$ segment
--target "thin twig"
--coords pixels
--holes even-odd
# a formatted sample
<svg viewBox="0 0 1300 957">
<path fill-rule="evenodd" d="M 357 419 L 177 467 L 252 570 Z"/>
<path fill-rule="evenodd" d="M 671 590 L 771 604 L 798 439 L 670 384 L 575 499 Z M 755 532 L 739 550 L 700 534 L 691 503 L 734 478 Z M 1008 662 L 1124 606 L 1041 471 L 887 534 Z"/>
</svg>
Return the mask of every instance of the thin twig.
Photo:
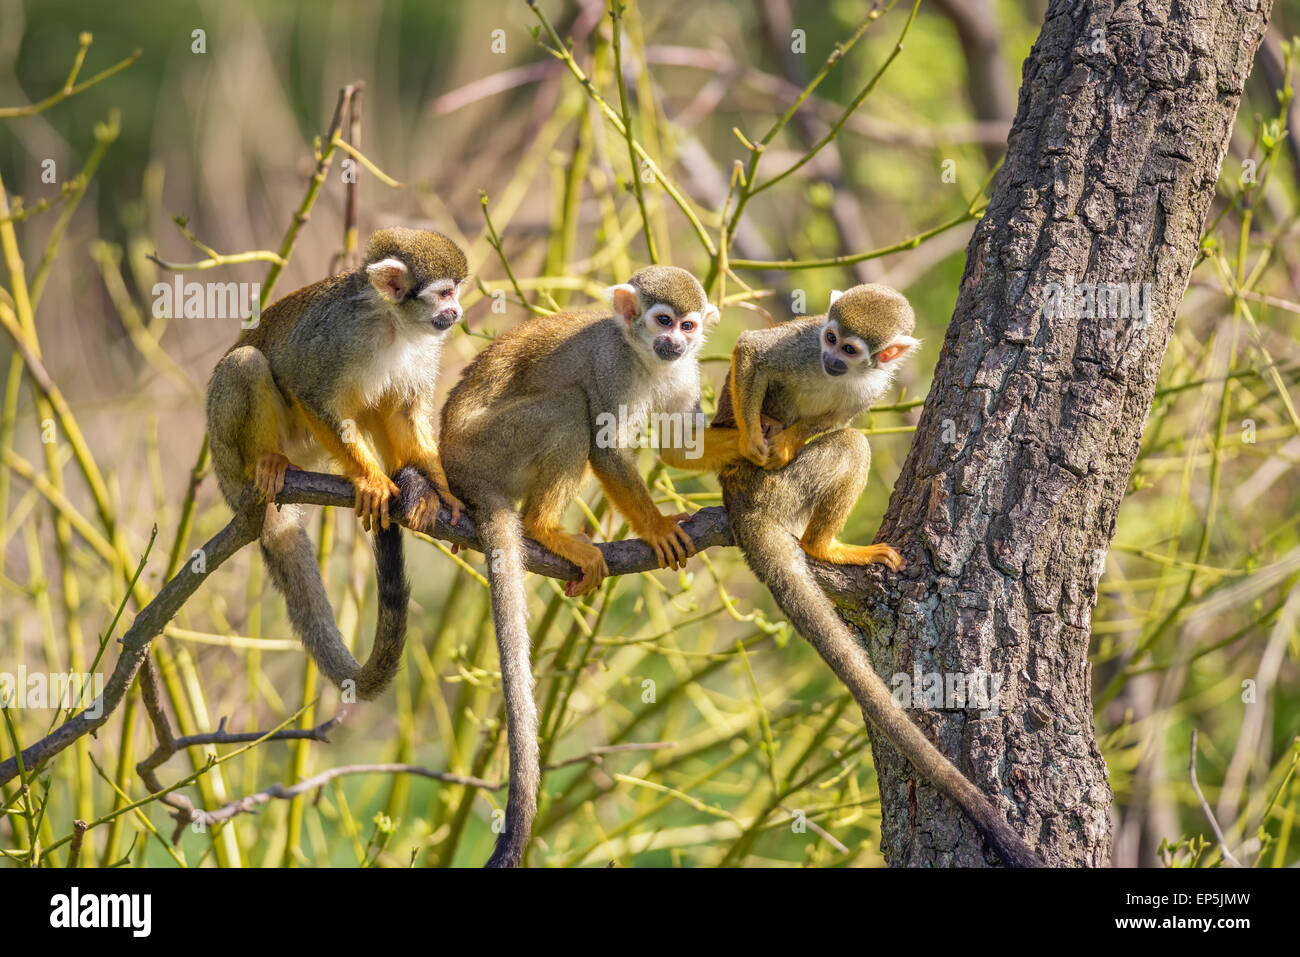
<svg viewBox="0 0 1300 957">
<path fill-rule="evenodd" d="M 1191 733 L 1191 738 L 1189 764 L 1189 776 L 1193 790 L 1216 838 L 1222 855 L 1225 861 L 1235 867 L 1241 867 L 1239 862 L 1228 849 L 1224 835 L 1207 801 L 1203 795 L 1198 783 L 1196 769 L 1198 731 L 1194 728 Z"/>
<path fill-rule="evenodd" d="M 143 53 L 137 48 L 133 53 L 121 61 L 80 84 L 72 86 L 69 81 L 62 89 L 40 101 L 26 106 L 0 108 L 0 120 L 31 116 L 42 112 L 131 66 Z M 85 56 L 85 51 L 91 41 L 91 34 L 83 33 L 80 38 L 80 47 L 69 80 L 74 79 Z"/>
<path fill-rule="evenodd" d="M 193 822 L 208 826 L 232 819 L 274 799 L 290 800 L 321 787 L 339 777 L 360 774 L 409 774 L 463 787 L 497 792 L 508 786 L 508 781 L 491 781 L 478 777 L 438 771 L 416 765 L 397 763 L 351 765 L 333 768 L 290 786 L 273 785 L 259 792 L 234 800 L 213 811 L 198 811 L 194 813 Z M 651 742 L 598 747 L 585 754 L 557 763 L 544 766 L 540 770 L 546 771 L 582 763 L 602 763 L 604 756 L 613 753 L 666 749 L 675 747 L 675 742 Z"/>
</svg>

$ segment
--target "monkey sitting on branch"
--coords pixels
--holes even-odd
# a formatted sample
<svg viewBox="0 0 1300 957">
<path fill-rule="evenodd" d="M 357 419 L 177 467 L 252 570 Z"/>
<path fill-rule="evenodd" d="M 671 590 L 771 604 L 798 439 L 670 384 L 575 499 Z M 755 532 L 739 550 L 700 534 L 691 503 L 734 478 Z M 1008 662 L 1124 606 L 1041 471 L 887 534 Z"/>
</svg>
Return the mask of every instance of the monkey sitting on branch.
<svg viewBox="0 0 1300 957">
<path fill-rule="evenodd" d="M 883 564 L 897 572 L 903 558 L 888 544 L 854 546 L 836 540 L 867 481 L 871 451 L 863 433 L 846 427 L 889 388 L 905 357 L 915 348 L 913 310 L 904 296 L 888 287 L 872 284 L 856 286 L 833 301 L 827 315 L 793 320 L 773 328 L 744 332 L 738 340 L 710 434 L 716 455 L 704 456 L 718 473 L 732 532 L 750 568 L 769 590 L 796 630 L 807 639 L 852 693 L 869 724 L 880 731 L 928 779 L 964 811 L 1007 865 L 1042 866 L 1040 860 L 973 784 L 925 736 L 896 704 L 865 651 L 815 580 L 806 558 L 837 564 Z M 670 466 L 700 468 L 680 456 L 664 457 Z M 725 455 L 730 440 L 737 454 Z M 774 433 L 769 419 L 783 427 Z"/>
<path fill-rule="evenodd" d="M 207 394 L 207 424 L 214 470 L 224 499 L 237 511 L 248 493 L 267 503 L 260 533 L 261 550 L 275 587 L 284 595 L 291 624 L 323 673 L 348 696 L 372 699 L 386 687 L 399 667 L 405 641 L 409 587 L 405 575 L 400 527 L 390 522 L 389 507 L 399 490 L 388 474 L 412 465 L 428 477 L 432 490 L 411 506 L 410 518 L 418 524 L 445 503 L 455 524 L 463 505 L 450 491 L 432 432 L 432 404 L 442 346 L 452 326 L 463 316 L 458 294 L 467 275 L 467 258 L 451 239 L 434 232 L 392 227 L 372 234 L 363 266 L 317 282 L 280 299 L 262 313 L 258 324 L 246 329 L 213 371 Z M 380 605 L 371 655 L 363 667 L 349 652 L 339 632 L 298 507 L 273 505 L 295 460 L 332 460 L 355 486 L 355 510 L 367 532 L 373 525 Z"/>
<path fill-rule="evenodd" d="M 442 409 L 442 458 L 452 487 L 465 498 L 487 562 L 505 702 L 509 756 L 509 789 L 504 829 L 487 866 L 520 867 L 530 836 L 540 781 L 537 708 L 534 700 L 524 580 L 526 535 L 579 568 L 582 577 L 567 588 L 570 597 L 598 588 L 609 571 L 601 550 L 584 537 L 564 531 L 561 523 L 590 466 L 610 501 L 626 516 L 635 535 L 650 544 L 661 567 L 682 568 L 695 549 L 682 523 L 687 514 L 661 514 L 637 468 L 634 453 L 640 431 L 652 417 L 677 416 L 693 424 L 698 413 L 700 385 L 697 353 L 718 313 L 693 275 L 675 267 L 651 266 L 609 291 L 613 311 L 574 312 L 534 318 L 505 332 L 471 362 Z"/>
</svg>

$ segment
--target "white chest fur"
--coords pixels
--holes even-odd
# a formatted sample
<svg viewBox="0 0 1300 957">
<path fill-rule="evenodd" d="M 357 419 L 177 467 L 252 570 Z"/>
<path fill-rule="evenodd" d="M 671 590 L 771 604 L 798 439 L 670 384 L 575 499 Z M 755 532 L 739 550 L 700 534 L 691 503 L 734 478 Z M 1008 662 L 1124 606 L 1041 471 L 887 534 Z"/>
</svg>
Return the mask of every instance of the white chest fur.
<svg viewBox="0 0 1300 957">
<path fill-rule="evenodd" d="M 698 366 L 691 358 L 683 358 L 673 362 L 654 361 L 646 366 L 630 385 L 623 397 L 622 410 L 618 417 L 621 444 L 635 447 L 636 443 L 633 437 L 643 434 L 653 419 L 657 427 L 663 424 L 662 415 L 687 416 L 694 412 L 699 402 L 700 386 Z"/>
<path fill-rule="evenodd" d="M 866 409 L 888 390 L 893 376 L 883 369 L 872 369 L 862 374 L 834 377 L 824 374 L 815 378 L 794 394 L 796 409 L 799 419 L 810 420 L 825 418 L 850 419 Z"/>
<path fill-rule="evenodd" d="M 436 384 L 441 350 L 446 333 L 430 331 L 421 327 L 399 326 L 383 330 L 376 338 L 376 343 L 369 360 L 358 377 L 357 388 L 364 406 L 373 408 L 389 397 L 401 401 L 410 401 L 422 391 L 433 389 Z"/>
</svg>

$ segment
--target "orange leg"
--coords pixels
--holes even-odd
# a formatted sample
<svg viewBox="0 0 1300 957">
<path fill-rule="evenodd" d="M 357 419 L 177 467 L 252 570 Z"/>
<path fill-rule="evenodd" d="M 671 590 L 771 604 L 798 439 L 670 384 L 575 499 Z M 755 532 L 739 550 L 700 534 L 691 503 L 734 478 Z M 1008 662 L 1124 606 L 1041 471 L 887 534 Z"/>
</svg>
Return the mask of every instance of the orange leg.
<svg viewBox="0 0 1300 957">
<path fill-rule="evenodd" d="M 591 461 L 592 469 L 609 499 L 628 520 L 635 534 L 652 546 L 661 567 L 684 568 L 688 559 L 695 553 L 694 544 L 680 524 L 691 516 L 686 512 L 664 515 L 656 507 L 648 489 L 632 462 L 620 452 L 608 450 L 598 458 Z"/>
<path fill-rule="evenodd" d="M 389 415 L 385 423 L 387 439 L 392 451 L 394 471 L 406 465 L 413 465 L 425 474 L 433 485 L 435 494 L 416 503 L 408 518 L 415 527 L 422 527 L 426 521 L 432 522 L 441 505 L 446 505 L 451 515 L 451 524 L 457 524 L 465 507 L 462 501 L 451 492 L 445 472 L 442 466 L 431 426 L 432 415 L 418 404 L 398 409 Z"/>
<path fill-rule="evenodd" d="M 320 417 L 299 403 L 297 407 L 313 436 L 324 450 L 339 462 L 343 471 L 353 482 L 356 488 L 355 511 L 367 532 L 376 522 L 386 529 L 389 525 L 388 509 L 390 498 L 401 493 L 400 489 L 385 473 L 355 421 L 346 433 L 341 429 L 336 430 Z"/>
<path fill-rule="evenodd" d="M 583 576 L 577 581 L 568 583 L 565 593 L 571 598 L 589 593 L 598 588 L 609 572 L 602 552 L 584 536 L 563 531 L 560 524 L 564 513 L 577 491 L 577 483 L 560 481 L 533 492 L 525 503 L 522 518 L 526 534 L 557 555 L 571 562 L 581 570 Z"/>
</svg>

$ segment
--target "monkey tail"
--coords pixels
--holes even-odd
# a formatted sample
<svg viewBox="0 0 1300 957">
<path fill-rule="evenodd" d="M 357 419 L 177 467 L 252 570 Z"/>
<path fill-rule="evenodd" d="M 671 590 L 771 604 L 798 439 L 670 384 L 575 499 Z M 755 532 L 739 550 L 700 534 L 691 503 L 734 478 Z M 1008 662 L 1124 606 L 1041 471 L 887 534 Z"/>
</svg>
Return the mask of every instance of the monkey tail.
<svg viewBox="0 0 1300 957">
<path fill-rule="evenodd" d="M 475 510 L 474 517 L 487 565 L 505 701 L 509 758 L 509 786 L 504 830 L 499 833 L 495 849 L 485 866 L 491 868 L 521 867 L 537 809 L 537 795 L 541 777 L 538 747 L 538 719 L 531 662 L 523 554 L 524 538 L 520 518 L 508 502 L 499 502 Z"/>
<path fill-rule="evenodd" d="M 1043 867 L 1044 863 L 993 807 L 985 794 L 973 785 L 895 704 L 887 687 L 875 671 L 864 648 L 837 614 L 830 599 L 814 581 L 801 546 L 787 530 L 760 517 L 743 515 L 738 508 L 732 516 L 732 530 L 749 566 L 768 589 L 795 629 L 811 644 L 851 692 L 871 726 L 879 729 L 911 762 L 919 772 L 961 808 L 1007 865 L 1014 867 Z"/>
<path fill-rule="evenodd" d="M 406 638 L 409 585 L 405 573 L 401 528 L 395 523 L 377 531 L 374 543 L 379 606 L 371 655 L 362 666 L 347 649 L 334 620 L 334 614 L 318 568 L 314 551 L 296 508 L 288 505 L 280 509 L 269 508 L 259 543 L 274 585 L 284 597 L 292 627 L 324 675 L 346 693 L 351 689 L 359 699 L 371 699 L 379 695 L 392 680 L 400 666 Z"/>
</svg>

